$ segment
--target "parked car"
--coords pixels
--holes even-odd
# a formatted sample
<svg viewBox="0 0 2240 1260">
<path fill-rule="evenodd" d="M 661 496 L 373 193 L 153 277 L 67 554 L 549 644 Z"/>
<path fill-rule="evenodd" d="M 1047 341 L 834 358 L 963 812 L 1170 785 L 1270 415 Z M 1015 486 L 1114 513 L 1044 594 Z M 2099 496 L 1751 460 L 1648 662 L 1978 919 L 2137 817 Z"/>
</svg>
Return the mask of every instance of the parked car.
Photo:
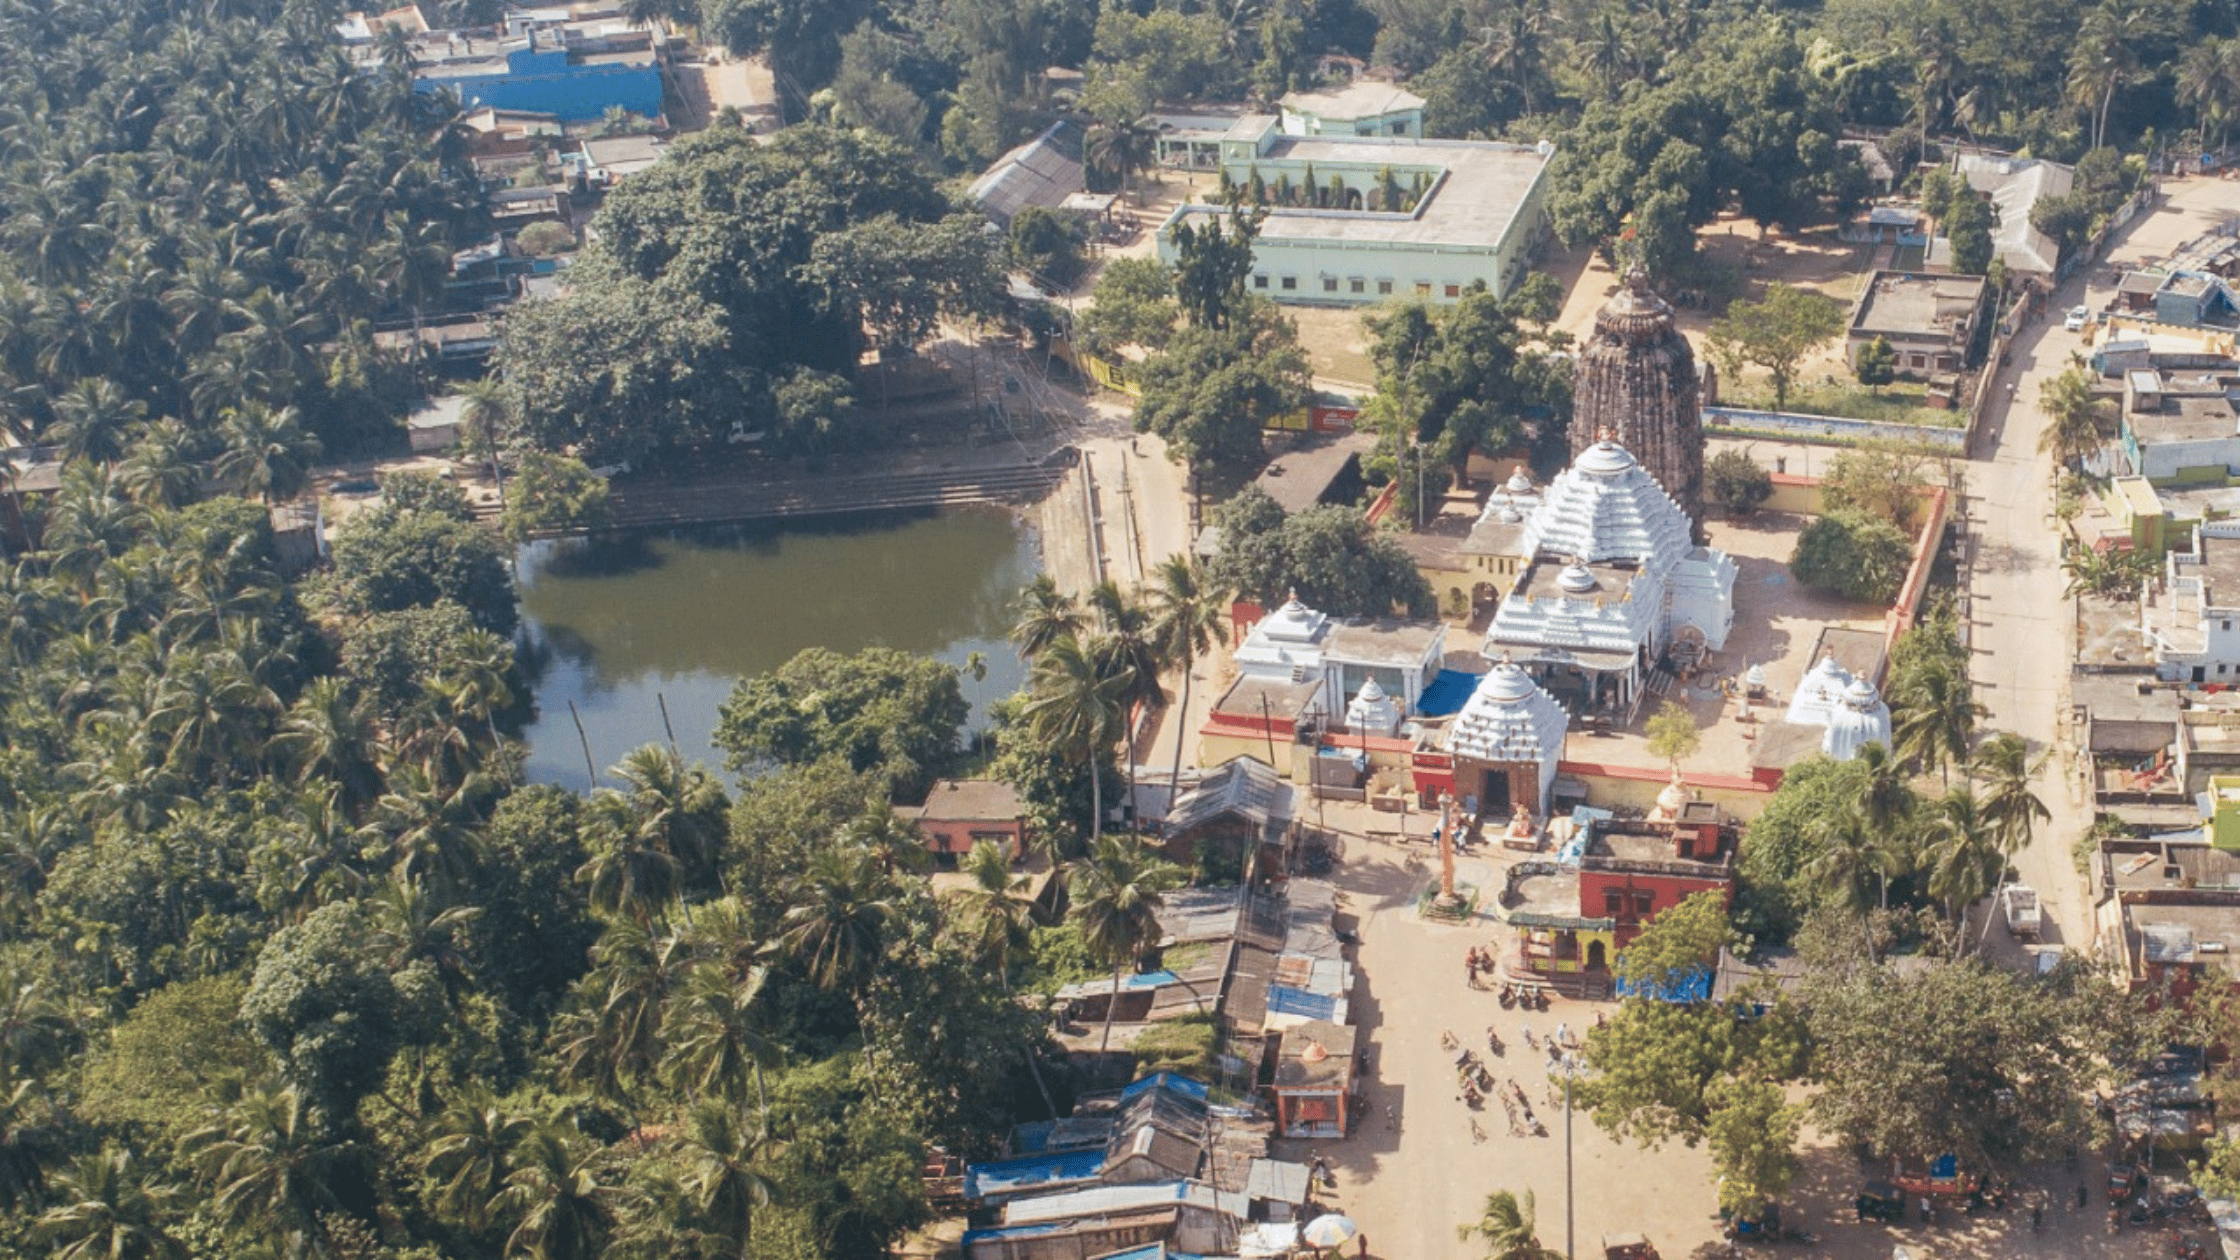
<svg viewBox="0 0 2240 1260">
<path fill-rule="evenodd" d="M 2070 309 L 2067 313 L 2064 322 L 2065 330 L 2071 332 L 2081 332 L 2091 317 L 2088 306 L 2080 305 Z"/>
</svg>

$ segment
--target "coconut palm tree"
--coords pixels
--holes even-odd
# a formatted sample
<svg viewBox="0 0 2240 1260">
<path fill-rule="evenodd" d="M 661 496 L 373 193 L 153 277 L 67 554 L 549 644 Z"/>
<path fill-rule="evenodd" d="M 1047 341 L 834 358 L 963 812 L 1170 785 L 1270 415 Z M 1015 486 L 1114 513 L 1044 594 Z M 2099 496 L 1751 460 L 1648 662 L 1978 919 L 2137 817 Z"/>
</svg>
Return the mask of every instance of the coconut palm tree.
<svg viewBox="0 0 2240 1260">
<path fill-rule="evenodd" d="M 1988 712 L 1972 695 L 1972 685 L 1961 665 L 1934 664 L 1906 673 L 1903 686 L 1889 697 L 1896 712 L 1892 738 L 1898 755 L 1926 770 L 1935 770 L 1947 786 L 1952 766 L 1965 765 L 1977 720 Z"/>
<path fill-rule="evenodd" d="M 681 984 L 669 999 L 663 1020 L 666 1049 L 663 1066 L 672 1081 L 682 1087 L 689 1097 L 718 1099 L 735 1106 L 745 1098 L 750 1084 L 759 1083 L 761 1067 L 778 1061 L 781 1047 L 761 1030 L 751 1011 L 767 973 L 761 966 L 751 969 L 743 982 L 735 981 L 728 967 L 712 961 L 699 961 L 687 969 Z"/>
<path fill-rule="evenodd" d="M 1135 177 L 1153 166 L 1156 158 L 1157 132 L 1145 124 L 1131 121 L 1098 123 L 1090 129 L 1084 140 L 1085 165 L 1127 193 L 1133 194 Z"/>
<path fill-rule="evenodd" d="M 1837 890 L 1845 906 L 1861 912 L 1878 903 L 1886 907 L 1889 878 L 1905 871 L 1903 846 L 1897 837 L 1874 826 L 1863 803 L 1853 801 L 1829 813 L 1816 829 L 1817 854 L 1808 861 L 1804 869 L 1807 876 L 1824 887 Z"/>
<path fill-rule="evenodd" d="M 11 1209 L 38 1201 L 47 1186 L 47 1170 L 63 1160 L 66 1150 L 55 1109 L 37 1081 L 30 1079 L 12 1080 L 0 1074 L 0 1207 Z"/>
<path fill-rule="evenodd" d="M 1086 629 L 1087 619 L 1072 596 L 1060 591 L 1051 576 L 1044 574 L 1036 577 L 1021 594 L 1019 617 L 1008 634 L 1013 644 L 1030 661 L 1058 638 L 1076 638 Z"/>
<path fill-rule="evenodd" d="M 649 832 L 626 798 L 608 789 L 594 794 L 587 811 L 586 836 L 593 851 L 575 877 L 588 886 L 589 901 L 599 912 L 647 926 L 662 917 L 678 891 L 678 864 L 657 832 Z"/>
<path fill-rule="evenodd" d="M 707 888 L 717 883 L 720 852 L 726 839 L 729 802 L 719 782 L 700 765 L 687 765 L 674 747 L 649 743 L 634 750 L 609 772 L 626 786 L 622 795 L 638 821 L 638 830 L 677 862 L 681 883 L 688 888 Z"/>
<path fill-rule="evenodd" d="M 2043 757 L 2033 761 L 2022 737 L 2004 732 L 1983 743 L 1970 767 L 1970 775 L 1985 786 L 1979 807 L 1985 822 L 2009 857 L 2029 845 L 2036 825 L 2050 820 L 2050 811 L 2030 786 L 2045 761 Z"/>
<path fill-rule="evenodd" d="M 368 706 L 351 698 L 350 689 L 342 679 L 330 676 L 311 680 L 286 712 L 267 747 L 276 758 L 292 769 L 292 776 L 299 785 L 318 777 L 334 784 L 343 810 L 357 820 L 379 798 L 383 784 L 380 763 L 381 744 L 378 731 Z"/>
<path fill-rule="evenodd" d="M 302 427 L 300 415 L 292 405 L 275 409 L 253 402 L 224 411 L 217 431 L 224 445 L 215 464 L 216 475 L 244 495 L 253 495 L 266 504 L 293 497 L 307 483 L 309 462 L 320 454 L 321 442 Z"/>
<path fill-rule="evenodd" d="M 166 1228 L 185 1196 L 182 1186 L 149 1180 L 128 1150 L 105 1146 L 100 1152 L 80 1157 L 71 1170 L 55 1180 L 63 1201 L 37 1218 L 35 1236 L 55 1247 L 55 1260 L 185 1260 L 190 1250 Z"/>
<path fill-rule="evenodd" d="M 600 1149 L 555 1121 L 533 1128 L 516 1147 L 505 1187 L 490 1203 L 493 1217 L 516 1222 L 505 1244 L 506 1255 L 539 1260 L 596 1260 L 614 1223 L 613 1190 L 599 1181 Z"/>
<path fill-rule="evenodd" d="M 1184 872 L 1130 837 L 1101 837 L 1089 857 L 1073 865 L 1071 873 L 1072 914 L 1092 952 L 1112 967 L 1112 990 L 1099 1051 L 1107 1050 L 1123 972 L 1161 937 L 1156 913 L 1163 904 L 1163 892 L 1181 884 Z"/>
<path fill-rule="evenodd" d="M 2006 857 L 1996 835 L 1984 817 L 1971 787 L 1952 788 L 1937 802 L 1927 822 L 1920 854 L 1929 893 L 1943 901 L 1955 923 L 1964 925 L 1966 909 L 1997 889 L 2006 869 Z"/>
<path fill-rule="evenodd" d="M 96 464 L 112 464 L 121 460 L 147 415 L 146 404 L 131 396 L 122 386 L 106 378 L 84 377 L 74 381 L 52 402 L 55 420 L 44 435 L 47 441 L 61 448 L 64 460 Z"/>
<path fill-rule="evenodd" d="M 431 1205 L 439 1217 L 469 1233 L 479 1233 L 489 1226 L 491 1201 L 502 1191 L 511 1152 L 534 1128 L 530 1117 L 504 1109 L 485 1085 L 471 1084 L 454 1097 L 430 1127 L 431 1137 L 422 1153 L 422 1167 L 435 1188 Z"/>
<path fill-rule="evenodd" d="M 2039 406 L 2050 422 L 2040 435 L 2039 448 L 2064 468 L 2098 453 L 2102 444 L 2098 418 L 2098 404 L 2091 394 L 2092 382 L 2090 375 L 2081 367 L 2073 367 L 2054 378 L 2041 393 Z"/>
<path fill-rule="evenodd" d="M 1092 796 L 1091 845 L 1101 839 L 1103 816 L 1101 762 L 1125 719 L 1127 679 L 1114 677 L 1101 668 L 1098 657 L 1085 649 L 1075 636 L 1065 635 L 1048 642 L 1034 658 L 1028 700 L 1023 711 L 1031 736 L 1070 762 L 1087 764 L 1091 776 Z"/>
<path fill-rule="evenodd" d="M 760 1117 L 750 1119 L 735 1105 L 711 1102 L 696 1106 L 690 1113 L 682 1146 L 686 1164 L 685 1186 L 695 1207 L 708 1224 L 743 1259 L 749 1255 L 754 1211 L 771 1201 L 776 1189 L 767 1165 L 777 1148 L 767 1125 Z"/>
<path fill-rule="evenodd" d="M 362 1153 L 354 1142 L 332 1137 L 311 1117 L 309 1102 L 296 1090 L 253 1086 L 213 1124 L 184 1138 L 184 1146 L 194 1154 L 203 1178 L 215 1192 L 210 1204 L 223 1224 L 280 1242 L 283 1254 L 293 1260 L 330 1249 L 322 1216 L 342 1213 L 368 1189 Z"/>
<path fill-rule="evenodd" d="M 872 970 L 881 955 L 896 911 L 891 884 L 872 853 L 859 849 L 833 847 L 820 850 L 794 884 L 772 950 L 802 962 L 814 984 L 825 990 L 853 992 Z"/>
<path fill-rule="evenodd" d="M 969 883 L 942 896 L 952 912 L 949 921 L 985 963 L 996 970 L 1002 992 L 1010 993 L 1008 977 L 1009 963 L 1030 945 L 1035 904 L 1029 893 L 1033 880 L 1027 875 L 1016 875 L 1000 847 L 994 841 L 977 841 L 960 866 Z M 1023 1049 L 1023 1056 L 1052 1117 L 1057 1113 L 1032 1045 Z"/>
<path fill-rule="evenodd" d="M 1487 1260 L 1556 1260 L 1558 1254 L 1542 1246 L 1538 1238 L 1534 1195 L 1528 1190 L 1520 1196 L 1506 1189 L 1488 1194 L 1480 1219 L 1457 1227 L 1458 1238 L 1465 1243 L 1477 1238 L 1484 1242 Z"/>
<path fill-rule="evenodd" d="M 1155 572 L 1149 595 L 1152 623 L 1151 636 L 1164 662 L 1181 672 L 1181 687 L 1176 721 L 1187 722 L 1195 660 L 1209 650 L 1221 628 L 1221 599 L 1193 558 L 1179 552 L 1163 561 Z M 1187 737 L 1178 729 L 1170 775 L 1170 791 L 1180 795 L 1180 764 Z"/>
</svg>

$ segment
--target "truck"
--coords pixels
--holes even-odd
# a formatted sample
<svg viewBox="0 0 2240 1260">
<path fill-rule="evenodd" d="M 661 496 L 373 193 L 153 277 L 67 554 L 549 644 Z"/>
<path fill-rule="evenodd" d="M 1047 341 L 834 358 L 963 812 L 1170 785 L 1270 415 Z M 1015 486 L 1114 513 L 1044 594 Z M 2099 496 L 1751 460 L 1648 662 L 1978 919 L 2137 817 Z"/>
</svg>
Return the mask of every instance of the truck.
<svg viewBox="0 0 2240 1260">
<path fill-rule="evenodd" d="M 2034 889 L 2022 884 L 2010 884 L 2001 889 L 2000 900 L 2008 932 L 2016 939 L 2035 940 L 2040 931 L 2041 913 L 2037 895 Z"/>
</svg>

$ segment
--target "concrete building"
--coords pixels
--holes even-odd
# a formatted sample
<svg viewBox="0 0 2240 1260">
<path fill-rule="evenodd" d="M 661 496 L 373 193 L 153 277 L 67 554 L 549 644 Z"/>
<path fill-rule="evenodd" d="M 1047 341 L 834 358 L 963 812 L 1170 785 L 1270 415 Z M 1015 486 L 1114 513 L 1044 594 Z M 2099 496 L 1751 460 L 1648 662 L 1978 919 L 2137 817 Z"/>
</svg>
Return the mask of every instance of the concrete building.
<svg viewBox="0 0 2240 1260">
<path fill-rule="evenodd" d="M 1733 626 L 1736 565 L 1726 554 L 1691 542 L 1692 525 L 1679 506 L 1626 448 L 1606 438 L 1589 448 L 1549 486 L 1524 521 L 1517 549 L 1529 557 L 1487 631 L 1482 650 L 1491 660 L 1513 659 L 1576 712 L 1596 711 L 1629 720 L 1640 701 L 1647 674 L 1668 654 L 1685 664 L 1723 647 Z"/>
<path fill-rule="evenodd" d="M 1970 347 L 1985 312 L 1990 287 L 1982 276 L 1876 271 L 1855 302 L 1846 336 L 1848 357 L 1857 362 L 1860 352 L 1878 338 L 1886 340 L 1896 353 L 1898 374 L 1920 380 L 1959 373 L 1967 364 Z"/>
<path fill-rule="evenodd" d="M 1289 93 L 1278 102 L 1280 126 L 1285 134 L 1297 136 L 1341 136 L 1422 138 L 1425 99 L 1394 84 L 1359 77 L 1341 86 Z"/>
<path fill-rule="evenodd" d="M 1437 679 L 1445 653 L 1447 627 L 1444 622 L 1389 619 L 1335 619 L 1307 607 L 1295 597 L 1255 624 L 1233 656 L 1242 676 L 1278 682 L 1313 682 L 1319 685 L 1313 708 L 1325 715 L 1342 715 L 1370 680 L 1406 714 L 1415 712 L 1427 688 Z"/>
<path fill-rule="evenodd" d="M 2240 376 L 2229 372 L 2183 372 L 2141 368 L 2124 371 L 2119 442 L 2131 472 L 2158 486 L 2185 484 L 2221 484 L 2240 471 Z"/>
<path fill-rule="evenodd" d="M 1453 302 L 1475 283 L 1503 296 L 1523 280 L 1531 251 L 1547 236 L 1545 169 L 1553 147 L 1348 134 L 1303 136 L 1287 134 L 1274 115 L 1244 115 L 1226 127 L 1219 141 L 1219 171 L 1237 189 L 1258 188 L 1273 201 L 1255 242 L 1250 292 L 1285 303 L 1357 306 L 1401 296 Z M 1177 257 L 1176 232 L 1186 225 L 1201 231 L 1230 213 L 1225 206 L 1191 202 L 1176 208 L 1158 230 L 1159 255 L 1171 264 Z"/>
<path fill-rule="evenodd" d="M 663 118 L 661 47 L 651 30 L 617 21 L 601 23 L 573 22 L 554 25 L 527 25 L 499 40 L 448 32 L 439 43 L 432 35 L 415 42 L 422 61 L 415 71 L 415 87 L 422 91 L 454 90 L 464 106 L 547 114 L 565 123 L 592 122 L 616 107 L 653 122 Z"/>
<path fill-rule="evenodd" d="M 2181 834 L 2134 840 L 2103 840 L 2093 869 L 2094 923 L 2102 957 L 2121 961 L 2129 992 L 2183 1004 L 2205 983 L 2232 984 L 2240 975 L 2240 855 Z"/>
<path fill-rule="evenodd" d="M 2240 682 L 2240 584 L 2240 536 L 2233 536 L 2232 526 L 2204 525 L 2197 531 L 2190 549 L 2173 549 L 2165 558 L 2165 570 L 2160 580 L 2150 585 L 2140 607 L 2140 624 L 2154 657 L 2156 675 L 2164 680 L 2196 684 L 2228 684 Z"/>
<path fill-rule="evenodd" d="M 1549 982 L 1575 996 L 1608 996 L 1614 959 L 1659 914 L 1700 891 L 1716 891 L 1731 901 L 1735 845 L 1716 804 L 1686 800 L 1675 784 L 1671 821 L 1593 821 L 1552 859 L 1532 858 L 1508 866 L 1500 901 L 1507 924 L 1515 930 L 1511 949 L 1501 961 L 1505 976 Z M 1707 967 L 1700 980 L 1707 994 L 1712 977 Z"/>
<path fill-rule="evenodd" d="M 1704 454 L 1699 376 L 1690 344 L 1677 328 L 1671 306 L 1650 289 L 1644 270 L 1631 267 L 1619 292 L 1596 313 L 1593 333 L 1579 345 L 1570 446 L 1575 459 L 1606 437 L 1619 443 L 1644 464 L 1655 481 L 1678 503 L 1693 536 L 1703 517 L 1702 489 Z"/>
</svg>

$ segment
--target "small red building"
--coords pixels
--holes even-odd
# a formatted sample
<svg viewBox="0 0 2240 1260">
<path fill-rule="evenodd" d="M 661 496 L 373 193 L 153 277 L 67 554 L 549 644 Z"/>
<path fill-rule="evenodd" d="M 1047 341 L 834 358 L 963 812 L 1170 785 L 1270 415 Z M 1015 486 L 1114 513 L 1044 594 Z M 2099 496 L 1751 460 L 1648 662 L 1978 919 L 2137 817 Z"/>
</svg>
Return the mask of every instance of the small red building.
<svg viewBox="0 0 2240 1260">
<path fill-rule="evenodd" d="M 1583 837 L 1567 843 L 1553 859 L 1532 859 L 1510 866 L 1501 900 L 1508 922 L 1517 930 L 1516 951 L 1503 962 L 1513 978 L 1549 982 L 1574 995 L 1606 996 L 1614 957 L 1660 913 L 1701 891 L 1716 890 L 1731 904 L 1734 843 L 1715 802 L 1689 801 L 1678 805 L 1674 821 L 1595 821 Z"/>
<path fill-rule="evenodd" d="M 1016 790 L 1008 784 L 988 779 L 958 780 L 936 780 L 923 806 L 897 811 L 917 825 L 926 846 L 943 866 L 951 866 L 981 840 L 995 842 L 1007 860 L 1016 860 L 1025 849 L 1027 823 L 1026 812 Z"/>
</svg>

